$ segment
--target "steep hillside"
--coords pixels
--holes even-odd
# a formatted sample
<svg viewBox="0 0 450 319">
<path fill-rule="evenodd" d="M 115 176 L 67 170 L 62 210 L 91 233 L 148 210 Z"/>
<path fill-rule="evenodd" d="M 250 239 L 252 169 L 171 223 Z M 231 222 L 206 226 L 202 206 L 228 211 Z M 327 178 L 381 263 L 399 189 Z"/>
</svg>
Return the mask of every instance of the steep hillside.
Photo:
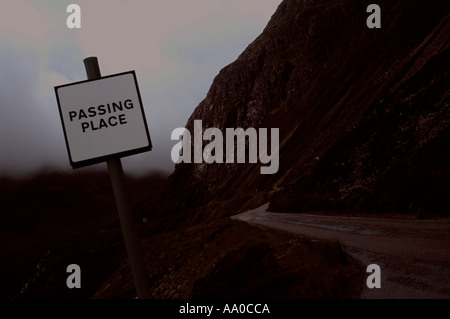
<svg viewBox="0 0 450 319">
<path fill-rule="evenodd" d="M 260 164 L 178 164 L 170 179 L 171 213 L 183 212 L 183 220 L 190 221 L 206 220 L 230 214 L 271 201 L 271 209 L 281 211 L 325 211 L 343 213 L 405 213 L 422 217 L 448 214 L 450 205 L 449 159 L 450 124 L 449 95 L 449 57 L 450 13 L 448 1 L 378 1 L 382 14 L 382 29 L 369 29 L 366 25 L 368 1 L 345 0 L 341 1 L 282 1 L 262 34 L 231 64 L 220 71 L 205 98 L 194 111 L 186 126 L 193 133 L 194 120 L 203 120 L 203 130 L 212 126 L 225 132 L 225 128 L 280 128 L 280 164 L 278 172 L 272 175 L 260 175 Z"/>
</svg>

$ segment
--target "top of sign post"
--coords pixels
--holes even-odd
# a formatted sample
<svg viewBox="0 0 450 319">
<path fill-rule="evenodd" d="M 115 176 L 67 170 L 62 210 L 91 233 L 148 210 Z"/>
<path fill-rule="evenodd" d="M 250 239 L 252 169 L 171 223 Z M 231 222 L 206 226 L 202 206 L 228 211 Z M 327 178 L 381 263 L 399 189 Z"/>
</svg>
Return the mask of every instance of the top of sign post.
<svg viewBox="0 0 450 319">
<path fill-rule="evenodd" d="M 152 146 L 136 76 L 135 70 L 102 77 L 98 79 L 82 81 L 54 87 L 62 123 L 71 166 L 77 168 L 102 162 L 114 157 L 122 157 L 152 150 Z"/>
</svg>

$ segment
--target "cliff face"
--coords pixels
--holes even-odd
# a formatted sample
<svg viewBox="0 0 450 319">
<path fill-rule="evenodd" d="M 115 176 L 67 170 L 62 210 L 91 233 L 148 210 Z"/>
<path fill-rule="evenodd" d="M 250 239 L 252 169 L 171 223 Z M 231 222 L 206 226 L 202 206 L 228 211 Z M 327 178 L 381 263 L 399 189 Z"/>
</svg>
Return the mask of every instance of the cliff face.
<svg viewBox="0 0 450 319">
<path fill-rule="evenodd" d="M 278 173 L 271 175 L 260 175 L 260 164 L 178 164 L 170 179 L 170 212 L 190 212 L 191 221 L 230 214 L 270 201 L 272 210 L 296 211 L 371 212 L 380 214 L 387 212 L 447 215 L 450 207 L 449 156 L 450 129 L 449 89 L 450 33 L 450 9 L 448 1 L 377 1 L 381 9 L 382 29 L 369 29 L 366 25 L 368 1 L 285 0 L 280 5 L 262 34 L 233 63 L 222 69 L 215 79 L 206 97 L 198 106 L 185 126 L 192 132 L 194 120 L 202 120 L 204 129 L 215 126 L 225 132 L 225 128 L 280 128 L 280 161 Z"/>
</svg>

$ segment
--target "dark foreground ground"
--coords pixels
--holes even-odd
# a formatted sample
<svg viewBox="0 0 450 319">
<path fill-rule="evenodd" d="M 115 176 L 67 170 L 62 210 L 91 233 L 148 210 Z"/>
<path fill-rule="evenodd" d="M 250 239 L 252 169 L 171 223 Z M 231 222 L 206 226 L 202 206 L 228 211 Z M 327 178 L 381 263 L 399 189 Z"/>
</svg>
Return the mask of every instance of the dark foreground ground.
<svg viewBox="0 0 450 319">
<path fill-rule="evenodd" d="M 160 299 L 174 298 L 179 299 L 193 298 L 206 299 L 237 299 L 258 298 L 266 299 L 319 298 L 358 298 L 361 289 L 362 273 L 360 265 L 351 257 L 345 253 L 337 242 L 319 242 L 298 236 L 248 225 L 242 222 L 225 219 L 148 237 L 143 240 L 143 248 L 148 269 L 153 297 Z M 93 298 L 129 298 L 136 297 L 130 276 L 127 270 L 128 266 L 124 261 L 119 267 L 97 292 Z"/>
<path fill-rule="evenodd" d="M 4 299 L 41 298 L 103 298 L 132 298 L 136 297 L 107 175 L 103 173 L 63 174 L 46 173 L 24 180 L 1 179 L 1 232 L 0 297 Z M 182 298 L 260 298 L 281 299 L 304 298 L 358 298 L 363 284 L 363 267 L 349 255 L 345 253 L 337 241 L 316 241 L 304 237 L 256 227 L 225 218 L 191 226 L 181 226 L 171 225 L 172 221 L 166 218 L 153 219 L 148 215 L 145 223 L 141 216 L 137 219 L 153 297 L 157 299 Z M 138 212 L 143 197 L 148 201 L 148 194 L 156 194 L 164 188 L 165 178 L 156 174 L 141 180 L 129 180 L 134 206 Z M 81 268 L 81 289 L 67 289 L 66 284 L 67 274 L 66 269 L 69 264 L 78 264 Z"/>
</svg>

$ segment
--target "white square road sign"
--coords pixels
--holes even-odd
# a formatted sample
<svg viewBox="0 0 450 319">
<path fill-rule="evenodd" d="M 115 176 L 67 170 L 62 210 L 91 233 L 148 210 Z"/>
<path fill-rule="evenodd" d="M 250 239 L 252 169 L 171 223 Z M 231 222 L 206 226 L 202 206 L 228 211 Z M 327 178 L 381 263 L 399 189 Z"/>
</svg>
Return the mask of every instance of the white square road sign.
<svg viewBox="0 0 450 319">
<path fill-rule="evenodd" d="M 127 156 L 151 150 L 152 146 L 135 72 L 130 71 L 122 73 L 103 77 L 93 80 L 88 80 L 55 87 L 55 91 L 71 166 L 76 168 L 94 164 L 105 161 L 110 158 Z"/>
</svg>

